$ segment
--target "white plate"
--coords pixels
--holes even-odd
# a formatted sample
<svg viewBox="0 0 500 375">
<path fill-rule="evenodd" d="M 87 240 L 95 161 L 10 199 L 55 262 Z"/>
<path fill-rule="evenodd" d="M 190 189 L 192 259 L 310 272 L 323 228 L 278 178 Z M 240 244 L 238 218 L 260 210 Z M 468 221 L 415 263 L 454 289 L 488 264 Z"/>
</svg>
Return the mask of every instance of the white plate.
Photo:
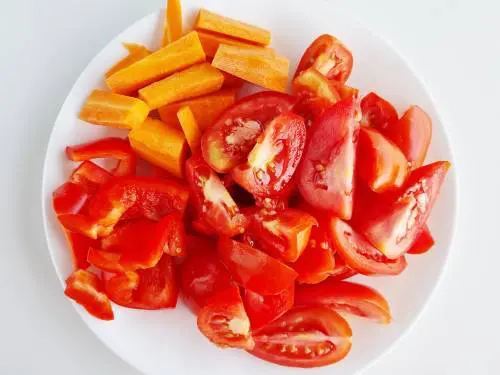
<svg viewBox="0 0 500 375">
<path fill-rule="evenodd" d="M 288 56 L 295 65 L 305 49 L 314 38 L 323 33 L 329 33 L 338 37 L 350 47 L 355 57 L 354 71 L 349 83 L 365 92 L 373 89 L 387 98 L 401 111 L 411 104 L 417 104 L 424 108 L 434 120 L 434 133 L 428 160 L 453 159 L 445 131 L 430 96 L 404 60 L 386 43 L 356 23 L 341 15 L 331 6 L 319 1 L 255 0 L 226 1 L 222 0 L 183 0 L 183 5 L 191 23 L 195 13 L 202 6 L 229 16 L 268 28 L 272 31 L 273 45 L 281 54 Z M 152 311 L 139 311 L 113 306 L 116 318 L 113 322 L 103 322 L 91 317 L 79 306 L 75 305 L 76 309 L 93 332 L 121 358 L 148 375 L 183 374 L 263 374 L 304 373 L 303 369 L 287 369 L 258 360 L 242 351 L 234 350 L 219 350 L 198 333 L 194 318 L 181 303 L 175 310 Z M 350 319 L 354 334 L 352 351 L 344 361 L 326 368 L 307 370 L 311 374 L 351 374 L 364 368 L 378 358 L 409 329 L 416 320 L 434 289 L 443 271 L 451 246 L 456 215 L 456 179 L 453 169 L 448 177 L 432 216 L 430 225 L 437 244 L 430 254 L 423 256 L 408 256 L 409 267 L 401 276 L 386 278 L 362 278 L 362 282 L 374 286 L 386 296 L 392 308 L 394 322 L 387 327 L 357 319 Z M 47 151 L 43 181 L 43 208 L 47 241 L 56 271 L 62 283 L 73 269 L 64 236 L 51 209 L 51 192 L 66 179 L 75 165 L 65 159 L 64 146 L 85 142 L 113 134 L 126 135 L 121 131 L 87 124 L 76 118 L 85 99 L 93 88 L 103 87 L 103 73 L 125 54 L 120 42 L 139 42 L 153 49 L 159 45 L 163 14 L 159 11 L 140 20 L 117 37 L 97 55 L 80 76 L 67 98 L 56 121 Z"/>
</svg>

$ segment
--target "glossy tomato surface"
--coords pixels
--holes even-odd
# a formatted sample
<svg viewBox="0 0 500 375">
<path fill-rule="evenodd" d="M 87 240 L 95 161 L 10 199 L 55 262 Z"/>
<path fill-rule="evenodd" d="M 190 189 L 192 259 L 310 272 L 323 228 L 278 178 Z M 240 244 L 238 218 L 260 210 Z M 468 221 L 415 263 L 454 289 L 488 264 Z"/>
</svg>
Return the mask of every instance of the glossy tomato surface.
<svg viewBox="0 0 500 375">
<path fill-rule="evenodd" d="M 371 92 L 363 98 L 361 102 L 362 117 L 361 124 L 365 126 L 373 127 L 382 131 L 388 129 L 396 124 L 398 120 L 398 113 L 391 103 L 379 96 L 373 92 Z"/>
<path fill-rule="evenodd" d="M 249 290 L 245 290 L 244 297 L 244 302 L 245 308 L 250 320 L 252 329 L 255 330 L 278 318 L 292 308 L 294 304 L 295 287 L 293 283 L 291 286 L 276 295 L 270 295 L 264 296 Z"/>
</svg>

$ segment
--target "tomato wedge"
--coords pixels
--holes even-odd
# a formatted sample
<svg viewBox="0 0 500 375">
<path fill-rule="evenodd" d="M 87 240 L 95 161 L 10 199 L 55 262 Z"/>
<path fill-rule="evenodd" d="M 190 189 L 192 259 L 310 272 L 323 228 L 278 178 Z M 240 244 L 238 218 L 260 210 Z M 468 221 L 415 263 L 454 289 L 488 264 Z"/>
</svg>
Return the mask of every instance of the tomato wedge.
<svg viewBox="0 0 500 375">
<path fill-rule="evenodd" d="M 357 274 L 357 272 L 348 266 L 346 264 L 341 256 L 336 253 L 334 257 L 335 259 L 335 267 L 331 274 L 329 276 L 329 280 L 332 280 L 339 281 L 347 279 Z"/>
<path fill-rule="evenodd" d="M 307 48 L 298 65 L 295 76 L 299 75 L 303 71 L 311 67 L 315 68 L 319 72 L 328 78 L 343 83 L 348 79 L 351 73 L 353 65 L 353 57 L 351 52 L 336 38 L 327 34 L 320 36 Z"/>
<path fill-rule="evenodd" d="M 286 209 L 270 216 L 267 210 L 259 210 L 254 212 L 251 216 L 251 223 L 248 229 L 248 233 L 255 242 L 256 246 L 268 253 L 290 263 L 297 261 L 306 247 L 308 243 L 312 228 L 318 224 L 315 218 L 308 213 L 295 209 Z"/>
<path fill-rule="evenodd" d="M 259 250 L 242 243 L 226 238 L 220 238 L 218 244 L 217 251 L 220 259 L 229 271 L 234 280 L 245 288 L 262 295 L 275 295 L 290 287 L 295 281 L 297 274 L 294 270 L 274 258 Z"/>
<path fill-rule="evenodd" d="M 425 227 L 421 234 L 419 236 L 413 244 L 411 248 L 408 252 L 408 254 L 423 254 L 427 252 L 434 246 L 435 242 L 433 237 L 428 227 Z"/>
<path fill-rule="evenodd" d="M 361 157 L 357 158 L 357 170 L 359 175 L 370 187 L 374 192 L 381 193 L 390 190 L 400 188 L 405 182 L 409 172 L 408 165 L 406 158 L 399 148 L 394 143 L 387 139 L 378 131 L 372 128 L 361 127 L 359 138 L 358 153 Z"/>
<path fill-rule="evenodd" d="M 271 121 L 258 139 L 256 144 L 248 156 L 247 162 L 240 165 L 233 169 L 232 176 L 237 183 L 255 196 L 263 196 L 267 197 L 280 196 L 284 194 L 299 164 L 303 153 L 306 140 L 306 127 L 303 118 L 291 113 L 285 113 L 278 116 Z"/>
<path fill-rule="evenodd" d="M 399 257 L 410 249 L 412 245 L 425 228 L 425 224 L 430 214 L 450 165 L 448 161 L 439 161 L 434 163 L 421 167 L 412 172 L 402 192 L 397 194 L 394 200 L 389 204 L 380 209 L 374 211 L 363 226 L 362 231 L 370 243 L 382 252 L 386 257 L 394 259 Z"/>
<path fill-rule="evenodd" d="M 307 368 L 325 366 L 339 361 L 347 355 L 351 347 L 352 332 L 349 325 L 339 314 L 332 310 L 321 306 L 312 306 L 310 307 L 297 307 L 291 310 L 277 320 L 254 333 L 255 347 L 250 353 L 264 360 L 284 366 Z"/>
<path fill-rule="evenodd" d="M 327 210 L 340 217 L 347 220 L 351 218 L 353 205 L 354 172 L 359 125 L 355 118 L 356 106 L 353 98 L 341 101 L 330 108 L 311 127 L 299 174 L 298 186 L 303 198 L 316 209 Z"/>
<path fill-rule="evenodd" d="M 310 306 L 318 305 L 328 307 L 340 312 L 344 312 L 373 320 L 383 324 L 389 324 L 392 320 L 389 306 L 384 297 L 378 292 L 372 288 L 359 284 L 343 281 L 327 280 L 319 284 L 311 286 L 302 286 L 296 289 L 296 306 Z"/>
<path fill-rule="evenodd" d="M 228 347 L 248 349 L 253 349 L 254 343 L 250 331 L 250 321 L 245 311 L 238 287 L 233 285 L 218 293 L 210 299 L 206 306 L 199 311 L 197 319 L 197 324 L 200 331 L 211 341 L 218 346 L 224 348 Z"/>
<path fill-rule="evenodd" d="M 200 249 L 192 255 L 191 253 L 182 265 L 180 273 L 180 284 L 181 290 L 184 300 L 189 308 L 195 313 L 207 304 L 207 301 L 217 293 L 229 287 L 231 280 L 228 272 L 217 257 L 216 253 L 210 251 Z"/>
<path fill-rule="evenodd" d="M 361 102 L 362 118 L 361 125 L 374 127 L 381 131 L 388 129 L 395 125 L 398 121 L 398 114 L 395 108 L 390 103 L 373 92 L 371 92 L 363 98 Z"/>
<path fill-rule="evenodd" d="M 281 316 L 293 307 L 294 301 L 295 286 L 292 283 L 291 286 L 280 293 L 276 295 L 263 296 L 249 290 L 245 290 L 244 299 L 244 306 L 250 320 L 252 329 L 255 330 L 273 321 Z"/>
<path fill-rule="evenodd" d="M 403 255 L 395 259 L 390 259 L 375 248 L 362 236 L 354 231 L 347 223 L 333 216 L 330 221 L 330 234 L 338 253 L 343 259 L 349 267 L 362 274 L 367 275 L 381 274 L 382 275 L 395 275 L 399 274 L 405 269 L 407 264 Z"/>
<path fill-rule="evenodd" d="M 216 172 L 225 173 L 244 161 L 254 146 L 260 134 L 270 121 L 280 114 L 291 110 L 295 103 L 296 99 L 288 95 L 269 91 L 265 91 L 245 97 L 223 112 L 213 125 L 207 129 L 203 135 L 201 145 L 203 156 L 207 162 Z"/>
<path fill-rule="evenodd" d="M 213 229 L 218 234 L 231 237 L 243 233 L 247 225 L 247 221 L 244 215 L 240 213 L 239 208 L 217 175 L 210 168 L 200 155 L 195 155 L 190 158 L 186 164 L 186 175 L 201 219 Z"/>
<path fill-rule="evenodd" d="M 419 106 L 412 106 L 405 112 L 400 120 L 382 131 L 403 151 L 412 169 L 418 168 L 423 165 L 432 137 L 432 120 Z"/>
</svg>

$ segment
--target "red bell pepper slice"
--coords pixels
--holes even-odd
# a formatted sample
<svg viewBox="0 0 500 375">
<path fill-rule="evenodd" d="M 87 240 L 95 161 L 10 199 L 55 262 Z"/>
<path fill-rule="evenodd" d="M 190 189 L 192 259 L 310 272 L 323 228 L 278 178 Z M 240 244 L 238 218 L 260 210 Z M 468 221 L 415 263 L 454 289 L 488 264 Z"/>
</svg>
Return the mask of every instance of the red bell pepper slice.
<svg viewBox="0 0 500 375">
<path fill-rule="evenodd" d="M 87 262 L 93 266 L 104 271 L 113 273 L 117 273 L 124 272 L 124 267 L 120 263 L 121 254 L 102 250 L 90 247 L 87 253 Z"/>
<path fill-rule="evenodd" d="M 81 186 L 86 192 L 90 194 L 94 194 L 98 189 L 102 185 L 109 181 L 112 176 L 108 171 L 94 163 L 90 161 L 84 161 L 80 166 L 75 169 L 71 175 L 70 181 Z"/>
<path fill-rule="evenodd" d="M 75 214 L 79 212 L 83 207 L 89 196 L 81 185 L 71 182 L 65 182 L 54 191 L 52 196 L 53 208 L 57 215 L 71 214 Z"/>
<path fill-rule="evenodd" d="M 120 138 L 105 138 L 96 141 L 75 146 L 68 146 L 66 149 L 66 153 L 69 159 L 73 161 L 84 161 L 99 158 L 113 158 L 119 161 L 112 173 L 116 176 L 125 176 L 134 175 L 136 171 L 136 157 L 128 141 Z"/>
</svg>

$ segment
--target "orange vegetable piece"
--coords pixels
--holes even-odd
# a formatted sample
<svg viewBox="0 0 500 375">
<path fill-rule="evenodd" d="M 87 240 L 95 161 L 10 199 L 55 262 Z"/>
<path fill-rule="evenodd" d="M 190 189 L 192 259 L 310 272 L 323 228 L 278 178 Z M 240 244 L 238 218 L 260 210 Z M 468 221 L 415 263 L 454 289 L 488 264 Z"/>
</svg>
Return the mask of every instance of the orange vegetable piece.
<svg viewBox="0 0 500 375">
<path fill-rule="evenodd" d="M 189 68 L 139 90 L 139 97 L 147 103 L 151 109 L 155 109 L 174 102 L 208 94 L 217 91 L 221 88 L 224 81 L 224 75 L 208 63 L 203 63 Z"/>
<path fill-rule="evenodd" d="M 130 143 L 135 152 L 147 161 L 166 170 L 181 179 L 183 175 L 183 168 L 187 154 L 187 146 L 186 139 L 180 130 L 166 124 L 159 120 L 147 118 L 142 125 L 132 130 L 129 134 Z"/>
<path fill-rule="evenodd" d="M 191 109 L 187 106 L 183 106 L 177 113 L 178 119 L 188 143 L 190 148 L 193 153 L 199 148 L 201 140 L 201 132 Z"/>
<path fill-rule="evenodd" d="M 131 65 L 149 55 L 151 52 L 146 48 L 143 45 L 130 43 L 123 43 L 123 45 L 128 51 L 128 55 L 119 61 L 114 65 L 105 73 L 105 77 L 107 78 L 119 71 Z"/>
<path fill-rule="evenodd" d="M 201 30 L 197 32 L 204 50 L 207 57 L 212 58 L 216 55 L 217 50 L 221 44 L 236 46 L 254 48 L 262 49 L 274 55 L 274 50 L 268 48 L 264 48 L 257 45 L 251 44 L 247 42 L 222 35 L 219 35 L 208 32 L 202 31 Z"/>
<path fill-rule="evenodd" d="M 182 35 L 182 9 L 181 5 L 180 0 L 167 0 L 167 6 L 165 12 L 164 32 L 163 39 L 163 46 L 165 46 L 180 38 Z"/>
<path fill-rule="evenodd" d="M 268 52 L 253 48 L 224 45 L 220 45 L 212 64 L 216 68 L 252 83 L 265 88 L 277 91 L 285 92 L 288 83 L 289 65 L 288 59 Z"/>
<path fill-rule="evenodd" d="M 183 37 L 153 53 L 130 66 L 117 72 L 106 79 L 106 83 L 112 91 L 122 94 L 128 94 L 133 93 L 137 90 L 165 77 L 175 72 L 186 68 L 192 65 L 205 61 L 205 54 L 197 33 L 195 32 L 190 32 Z"/>
<path fill-rule="evenodd" d="M 175 125 L 180 127 L 179 122 L 177 117 L 177 113 L 181 107 L 188 106 L 192 112 L 196 120 L 198 125 L 202 131 L 212 124 L 221 113 L 235 102 L 236 94 L 235 90 L 222 90 L 215 93 L 187 100 L 161 107 L 158 111 L 161 119 L 166 123 L 170 125 Z"/>
<path fill-rule="evenodd" d="M 196 29 L 208 31 L 255 43 L 262 45 L 268 45 L 271 40 L 271 35 L 269 31 L 255 26 L 251 25 L 226 17 L 217 14 L 201 8 L 195 26 Z"/>
<path fill-rule="evenodd" d="M 146 119 L 150 110 L 148 106 L 141 100 L 135 98 L 98 90 L 94 90 L 88 98 L 81 111 L 79 117 L 80 119 L 94 124 L 101 125 L 111 126 L 120 128 L 131 129 L 140 124 Z"/>
</svg>

